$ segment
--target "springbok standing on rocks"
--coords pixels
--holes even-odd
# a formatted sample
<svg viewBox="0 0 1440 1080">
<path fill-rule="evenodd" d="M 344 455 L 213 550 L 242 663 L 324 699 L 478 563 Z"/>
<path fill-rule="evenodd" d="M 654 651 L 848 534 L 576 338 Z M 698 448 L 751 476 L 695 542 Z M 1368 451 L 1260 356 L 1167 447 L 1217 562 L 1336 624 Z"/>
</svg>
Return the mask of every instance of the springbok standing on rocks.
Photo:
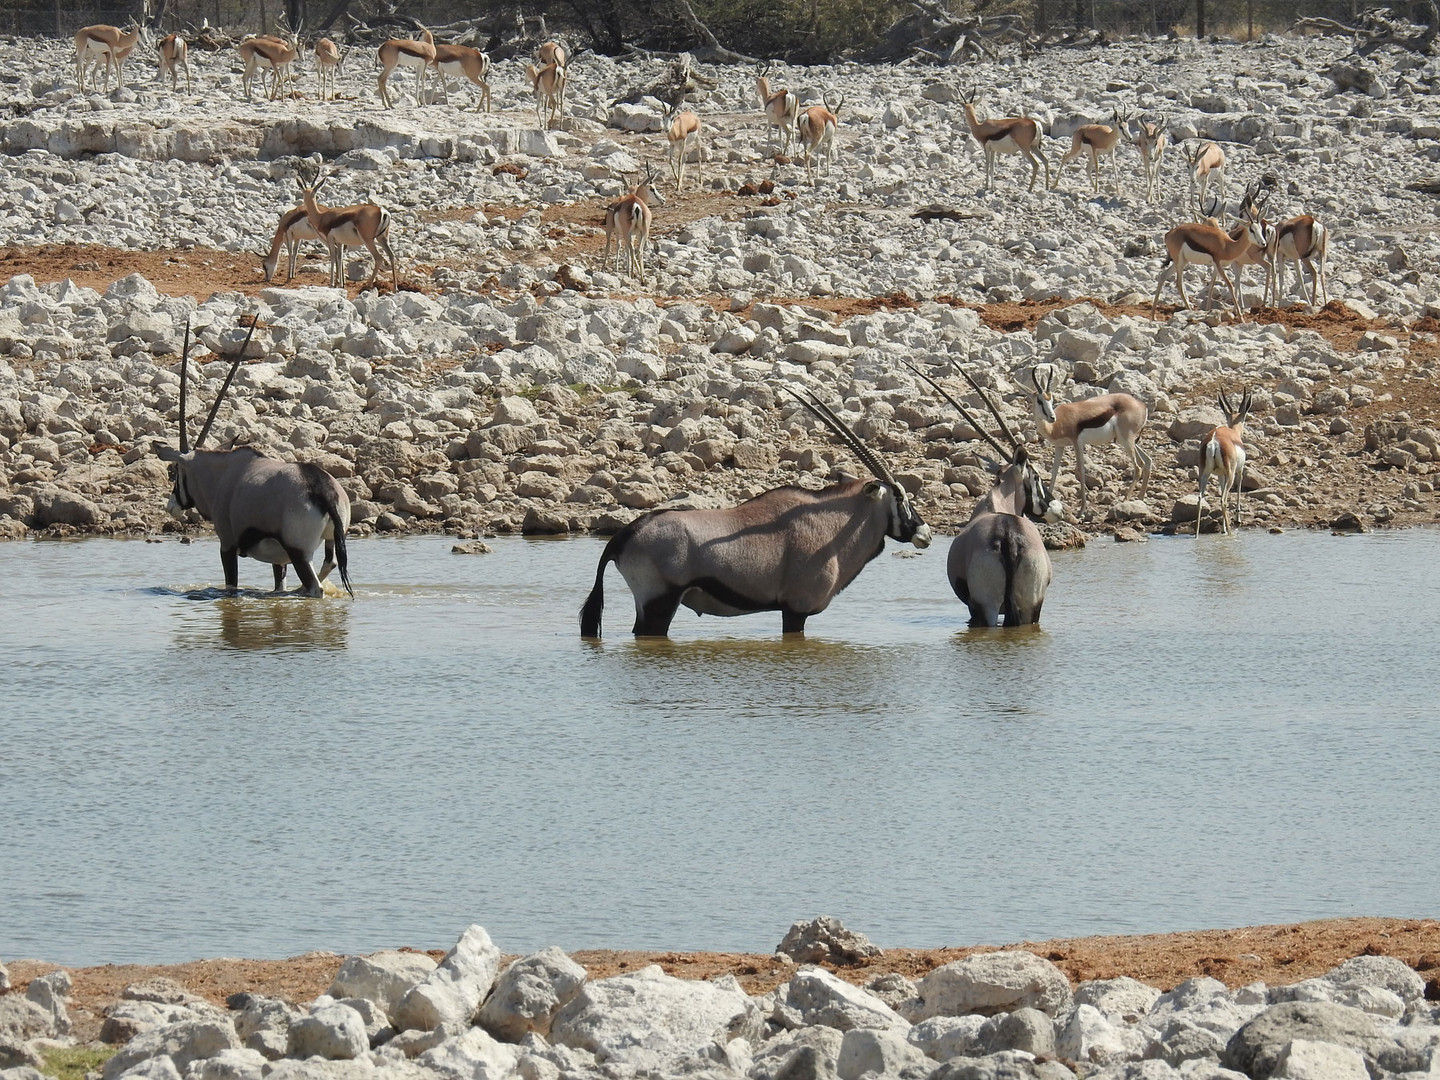
<svg viewBox="0 0 1440 1080">
<path fill-rule="evenodd" d="M 1082 516 L 1087 512 L 1087 502 L 1084 451 L 1087 446 L 1116 443 L 1130 459 L 1136 474 L 1122 498 L 1128 499 L 1138 479 L 1140 485 L 1139 498 L 1145 498 L 1154 460 L 1138 443 L 1147 418 L 1147 405 L 1129 394 L 1113 393 L 1061 404 L 1053 402 L 1059 373 L 1055 365 L 1038 365 L 1030 374 L 1034 390 L 1033 409 L 1039 435 L 1052 446 L 1054 453 L 1051 488 L 1055 488 L 1066 451 L 1074 449 L 1075 473 L 1080 487 L 1080 509 Z"/>
<path fill-rule="evenodd" d="M 1165 282 L 1174 277 L 1183 307 L 1191 307 L 1183 287 L 1183 275 L 1186 265 L 1212 266 L 1230 291 L 1237 320 L 1243 318 L 1240 298 L 1224 267 L 1247 256 L 1253 245 L 1263 251 L 1268 246 L 1262 223 L 1248 218 L 1243 228 L 1235 235 L 1228 234 L 1213 219 L 1192 223 L 1182 223 L 1169 230 L 1164 239 L 1168 264 L 1162 269 L 1152 301 L 1151 317 L 1155 317 L 1159 296 Z"/>
<path fill-rule="evenodd" d="M 563 116 L 564 110 L 564 97 L 568 84 L 568 63 L 570 58 L 565 47 L 560 41 L 550 40 L 542 44 L 537 50 L 537 62 L 540 69 L 554 64 L 558 67 L 562 75 L 559 88 L 560 99 L 558 105 L 559 111 Z"/>
<path fill-rule="evenodd" d="M 192 83 L 190 67 L 188 63 L 188 46 L 184 38 L 173 33 L 161 39 L 157 44 L 159 66 L 157 78 L 163 83 L 164 77 L 168 72 L 172 83 L 172 92 L 178 92 L 178 68 L 183 68 L 187 84 L 187 93 L 192 93 Z"/>
<path fill-rule="evenodd" d="M 393 108 L 393 101 L 389 91 L 389 80 L 397 66 L 412 69 L 416 72 L 417 81 L 415 96 L 416 105 L 422 104 L 422 97 L 428 69 L 435 64 L 436 49 L 432 32 L 422 27 L 422 40 L 398 39 L 388 40 L 380 45 L 377 52 L 381 70 L 378 80 L 378 88 L 381 99 L 386 108 Z"/>
<path fill-rule="evenodd" d="M 337 98 L 336 80 L 343 58 L 339 49 L 335 42 L 328 38 L 321 38 L 315 42 L 313 50 L 319 84 L 320 101 L 327 101 Z"/>
<path fill-rule="evenodd" d="M 1267 298 L 1273 293 L 1273 303 L 1278 307 L 1288 282 L 1288 266 L 1293 263 L 1298 281 L 1303 292 L 1305 282 L 1301 264 L 1310 271 L 1310 305 L 1314 307 L 1329 303 L 1325 268 L 1328 246 L 1328 230 L 1311 215 L 1302 215 L 1286 220 L 1274 229 L 1270 236 L 1267 251 L 1269 262 L 1266 287 Z"/>
<path fill-rule="evenodd" d="M 1189 189 L 1191 203 L 1200 206 L 1204 206 L 1212 174 L 1217 179 L 1220 215 L 1220 222 L 1223 226 L 1227 221 L 1225 202 L 1226 172 L 1227 161 L 1223 149 L 1216 143 L 1212 141 L 1203 144 L 1192 154 L 1185 152 L 1189 170 Z M 1198 201 L 1195 195 L 1198 187 Z"/>
<path fill-rule="evenodd" d="M 1135 147 L 1140 156 L 1146 184 L 1146 201 L 1152 203 L 1159 199 L 1160 168 L 1167 142 L 1165 118 L 1152 121 L 1143 119 L 1135 123 L 1133 135 L 1128 124 L 1124 125 L 1126 137 Z"/>
<path fill-rule="evenodd" d="M 213 523 L 220 545 L 226 590 L 238 590 L 238 558 L 243 556 L 273 565 L 275 591 L 282 589 L 288 564 L 294 566 L 305 596 L 323 596 L 322 582 L 337 567 L 344 587 L 353 596 L 348 574 L 345 534 L 351 516 L 348 496 L 332 476 L 312 463 L 288 463 L 266 458 L 249 446 L 215 452 L 201 449 L 255 330 L 254 320 L 193 447 L 189 445 L 186 412 L 190 328 L 187 324 L 181 362 L 179 450 L 156 443 L 156 455 L 174 466 L 174 484 L 167 510 L 179 520 L 191 508 Z M 325 560 L 317 576 L 310 561 L 323 540 Z"/>
<path fill-rule="evenodd" d="M 298 178 L 307 220 L 329 251 L 331 264 L 330 283 L 332 287 L 345 287 L 344 252 L 346 248 L 366 246 L 373 258 L 372 275 L 362 288 L 375 285 L 381 265 L 380 250 L 384 250 L 392 275 L 392 288 L 398 292 L 398 266 L 388 239 L 390 220 L 389 212 L 373 203 L 358 204 L 340 208 L 323 208 L 316 200 L 317 192 L 333 173 L 322 175 L 317 165 L 313 181 L 307 184 L 303 174 Z"/>
<path fill-rule="evenodd" d="M 775 144 L 775 129 L 779 130 L 779 143 L 778 154 L 787 157 L 792 136 L 797 125 L 799 112 L 799 97 L 785 89 L 772 89 L 768 75 L 773 65 L 768 60 L 757 68 L 756 87 L 767 126 L 767 144 L 773 148 Z"/>
<path fill-rule="evenodd" d="M 657 510 L 636 519 L 612 537 L 603 550 L 592 590 L 580 611 L 581 637 L 600 637 L 605 568 L 614 562 L 634 595 L 636 616 L 633 633 L 639 636 L 665 636 L 681 603 L 697 613 L 728 617 L 763 611 L 781 611 L 783 633 L 803 632 L 807 618 L 820 612 L 884 549 L 886 536 L 922 549 L 929 545 L 932 533 L 914 509 L 908 494 L 877 455 L 820 400 L 790 392 L 842 440 L 877 479 L 847 479 L 817 491 L 792 486 L 774 489 L 728 510 Z"/>
<path fill-rule="evenodd" d="M 1099 164 L 1102 157 L 1109 158 L 1113 174 L 1114 169 L 1115 153 L 1121 139 L 1124 122 L 1117 109 L 1114 115 L 1112 124 L 1086 124 L 1079 127 L 1072 133 L 1070 149 L 1063 154 L 1055 176 L 1054 187 L 1058 189 L 1060 181 L 1069 163 L 1088 151 L 1090 173 L 1092 180 L 1092 192 L 1099 193 Z"/>
<path fill-rule="evenodd" d="M 1227 502 L 1229 492 L 1233 489 L 1236 494 L 1235 525 L 1239 527 L 1241 502 L 1246 456 L 1243 441 L 1243 425 L 1252 403 L 1252 391 L 1246 390 L 1237 404 L 1222 392 L 1217 400 L 1226 421 L 1225 425 L 1214 428 L 1201 441 L 1201 458 L 1199 476 L 1199 497 L 1197 501 L 1196 535 L 1200 533 L 1205 494 L 1211 475 L 1215 475 L 1220 488 L 1221 530 L 1225 534 L 1231 531 Z"/>
<path fill-rule="evenodd" d="M 271 248 L 268 254 L 262 253 L 262 266 L 266 282 L 273 282 L 278 269 L 280 252 L 283 247 L 288 255 L 287 284 L 294 278 L 299 246 L 302 241 L 321 241 L 320 236 L 309 220 L 307 209 L 302 205 L 286 212 L 281 218 L 273 236 Z M 317 205 L 317 209 L 322 213 L 326 208 Z"/>
<path fill-rule="evenodd" d="M 602 264 L 608 268 L 612 241 L 616 242 L 616 272 L 621 274 L 620 265 L 623 258 L 630 273 L 645 282 L 644 256 L 652 219 L 649 203 L 651 199 L 663 206 L 665 202 L 657 184 L 653 168 L 647 165 L 645 178 L 628 194 L 606 209 L 604 224 L 606 241 L 602 255 Z"/>
<path fill-rule="evenodd" d="M 1027 117 L 979 120 L 975 110 L 979 97 L 979 89 L 973 89 L 963 98 L 963 108 L 970 131 L 984 151 L 986 167 L 986 190 L 993 190 L 994 157 L 998 153 L 1017 153 L 1028 159 L 1033 169 L 1027 190 L 1033 191 L 1037 176 L 1043 166 L 1045 189 L 1051 185 L 1049 164 L 1040 148 L 1041 132 L 1037 121 Z"/>
<path fill-rule="evenodd" d="M 953 540 L 947 560 L 947 578 L 956 594 L 970 611 L 970 627 L 998 627 L 1002 616 L 1006 627 L 1037 624 L 1053 571 L 1043 539 L 1032 521 L 1060 522 L 1064 511 L 1031 465 L 1024 445 L 1017 440 L 995 404 L 967 372 L 962 372 L 995 418 L 1011 447 L 1007 452 L 974 415 L 927 374 L 907 362 L 907 366 L 955 407 L 972 427 L 1009 464 L 1001 468 L 994 486 L 974 507 L 968 523 Z"/>
<path fill-rule="evenodd" d="M 797 122 L 797 135 L 801 145 L 808 178 L 813 183 L 812 157 L 818 154 L 822 159 L 824 175 L 829 175 L 832 167 L 839 112 L 843 105 L 843 97 L 837 94 L 836 101 L 832 106 L 828 91 L 822 95 L 823 105 L 808 107 L 801 113 Z"/>
<path fill-rule="evenodd" d="M 525 70 L 534 98 L 538 124 L 543 130 L 553 126 L 558 116 L 563 115 L 564 96 L 568 70 L 560 63 L 551 63 L 542 66 L 528 65 Z"/>
<path fill-rule="evenodd" d="M 688 109 L 683 109 L 680 100 L 667 106 L 664 118 L 664 129 L 668 145 L 668 161 L 677 192 L 682 188 L 687 158 L 692 138 L 698 143 L 701 129 L 701 122 L 694 112 Z"/>
<path fill-rule="evenodd" d="M 242 85 L 247 101 L 251 99 L 251 85 L 257 72 L 261 73 L 263 86 L 263 72 L 269 71 L 272 79 L 269 100 L 273 101 L 284 95 L 286 83 L 292 78 L 292 66 L 299 56 L 297 42 L 270 36 L 247 38 L 240 42 L 237 49 L 245 65 L 242 75 Z"/>
<path fill-rule="evenodd" d="M 448 104 L 448 92 L 447 79 L 452 76 L 463 81 L 467 81 L 478 89 L 481 109 L 488 114 L 492 109 L 491 87 L 488 80 L 491 68 L 490 57 L 480 49 L 461 45 L 435 45 L 435 62 L 444 101 Z"/>
<path fill-rule="evenodd" d="M 76 55 L 76 75 L 78 88 L 81 93 L 86 93 L 86 71 L 92 71 L 102 60 L 105 65 L 106 76 L 105 89 L 110 89 L 111 73 L 115 74 L 116 87 L 123 87 L 123 65 L 141 37 L 143 29 L 135 23 L 125 31 L 106 23 L 82 28 L 74 36 Z"/>
</svg>

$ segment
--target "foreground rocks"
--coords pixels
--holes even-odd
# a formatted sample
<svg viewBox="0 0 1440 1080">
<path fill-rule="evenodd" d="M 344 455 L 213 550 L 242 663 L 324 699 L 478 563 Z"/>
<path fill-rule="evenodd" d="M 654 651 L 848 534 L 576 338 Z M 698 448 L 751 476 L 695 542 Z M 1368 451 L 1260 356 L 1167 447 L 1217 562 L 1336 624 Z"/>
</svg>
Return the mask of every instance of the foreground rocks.
<svg viewBox="0 0 1440 1080">
<path fill-rule="evenodd" d="M 917 983 L 891 973 L 857 987 L 820 968 L 800 967 L 774 991 L 751 997 L 729 975 L 706 982 L 673 978 L 656 966 L 593 981 L 559 949 L 548 949 L 491 971 L 487 958 L 494 947 L 481 927 L 469 928 L 439 968 L 408 952 L 348 958 L 328 993 L 302 1006 L 242 993 L 223 1011 L 174 986 L 132 985 L 110 1013 L 140 1027 L 104 1066 L 103 1080 L 259 1080 L 276 1076 L 290 1080 L 394 1080 L 677 1077 L 743 1080 L 813 1077 L 837 1080 L 1068 1080 L 1234 1080 L 1271 1077 L 1373 1080 L 1414 1080 L 1440 1072 L 1440 1009 L 1426 998 L 1423 977 L 1394 957 L 1359 956 L 1316 978 L 1289 985 L 1251 984 L 1232 990 L 1212 978 L 1192 977 L 1166 993 L 1126 977 L 1071 984 L 1051 962 L 1025 951 L 982 953 L 938 969 Z M 29 996 L 0 996 L 0 1044 L 13 1048 L 0 1080 L 34 1080 L 26 1070 L 49 1039 L 61 1038 L 65 979 L 53 979 Z M 466 986 L 449 1000 L 469 1002 L 461 1012 L 406 1017 L 400 1005 L 423 987 Z M 131 1006 L 140 1001 L 172 1009 L 145 1024 Z"/>
</svg>

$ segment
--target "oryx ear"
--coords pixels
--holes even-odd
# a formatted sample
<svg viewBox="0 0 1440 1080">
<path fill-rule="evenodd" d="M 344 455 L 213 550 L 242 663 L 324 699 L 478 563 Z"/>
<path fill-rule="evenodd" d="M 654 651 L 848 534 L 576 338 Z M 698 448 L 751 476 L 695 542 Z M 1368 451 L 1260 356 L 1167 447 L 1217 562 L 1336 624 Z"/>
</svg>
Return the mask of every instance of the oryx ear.
<svg viewBox="0 0 1440 1080">
<path fill-rule="evenodd" d="M 187 456 L 185 453 L 167 444 L 157 442 L 152 444 L 152 448 L 158 457 L 163 461 L 172 462 L 178 461 Z"/>
<path fill-rule="evenodd" d="M 878 501 L 884 498 L 886 489 L 884 484 L 877 480 L 873 480 L 866 483 L 861 492 L 868 498 Z"/>
</svg>

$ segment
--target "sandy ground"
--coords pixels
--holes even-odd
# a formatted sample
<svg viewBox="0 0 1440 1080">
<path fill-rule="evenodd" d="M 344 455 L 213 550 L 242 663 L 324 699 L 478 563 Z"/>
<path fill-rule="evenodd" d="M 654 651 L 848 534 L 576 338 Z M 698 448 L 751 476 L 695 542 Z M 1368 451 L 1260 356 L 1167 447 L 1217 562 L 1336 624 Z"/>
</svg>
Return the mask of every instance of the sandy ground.
<svg viewBox="0 0 1440 1080">
<path fill-rule="evenodd" d="M 1427 980 L 1427 997 L 1440 1000 L 1440 919 L 1351 918 L 1293 924 L 1132 936 L 1094 937 L 1015 943 L 999 947 L 1027 949 L 1056 963 L 1075 982 L 1128 975 L 1165 990 L 1192 976 L 1211 976 L 1233 987 L 1259 980 L 1279 986 L 1324 973 L 1345 959 L 1362 954 L 1396 956 L 1422 973 Z M 317 952 L 282 960 L 210 959 L 175 965 L 110 965 L 70 969 L 74 982 L 70 1009 L 80 1040 L 95 1038 L 104 1012 L 128 984 L 154 976 L 166 976 L 221 1006 L 229 995 L 244 991 L 305 1003 L 324 992 L 343 961 L 341 955 Z M 571 954 L 596 980 L 655 964 L 677 977 L 702 979 L 731 973 L 752 994 L 764 993 L 787 979 L 793 967 L 768 954 L 583 950 Z M 934 949 L 885 948 L 884 955 L 862 965 L 832 968 L 842 977 L 859 985 L 876 976 L 897 971 L 915 980 L 942 964 L 998 946 L 977 945 Z M 30 979 L 56 969 L 58 965 L 35 960 L 16 960 L 7 965 L 18 990 Z"/>
</svg>

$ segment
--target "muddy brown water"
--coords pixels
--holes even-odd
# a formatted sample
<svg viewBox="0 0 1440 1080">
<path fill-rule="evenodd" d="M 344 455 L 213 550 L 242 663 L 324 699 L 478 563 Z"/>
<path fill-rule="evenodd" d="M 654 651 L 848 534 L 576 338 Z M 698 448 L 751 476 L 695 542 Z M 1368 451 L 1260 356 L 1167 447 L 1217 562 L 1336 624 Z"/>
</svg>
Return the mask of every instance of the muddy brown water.
<svg viewBox="0 0 1440 1080">
<path fill-rule="evenodd" d="M 971 631 L 944 580 L 945 537 L 919 557 L 880 556 L 802 638 L 781 639 L 777 616 L 700 620 L 682 611 L 668 642 L 631 639 L 629 593 L 611 570 L 603 644 L 581 643 L 575 615 L 593 577 L 600 542 L 498 539 L 490 556 L 455 556 L 443 537 L 352 542 L 356 599 L 220 598 L 215 543 L 21 542 L 0 545 L 0 656 L 6 688 L 0 742 L 0 954 L 83 964 L 448 945 L 465 924 L 480 921 L 507 952 L 542 946 L 769 951 L 793 919 L 833 913 L 883 944 L 931 945 L 1278 922 L 1354 914 L 1432 916 L 1439 859 L 1428 819 L 1440 749 L 1434 643 L 1440 626 L 1439 531 L 1343 536 L 1313 533 L 1162 539 L 1061 554 L 1039 631 Z M 242 562 L 242 585 L 267 586 L 268 569 Z"/>
</svg>

